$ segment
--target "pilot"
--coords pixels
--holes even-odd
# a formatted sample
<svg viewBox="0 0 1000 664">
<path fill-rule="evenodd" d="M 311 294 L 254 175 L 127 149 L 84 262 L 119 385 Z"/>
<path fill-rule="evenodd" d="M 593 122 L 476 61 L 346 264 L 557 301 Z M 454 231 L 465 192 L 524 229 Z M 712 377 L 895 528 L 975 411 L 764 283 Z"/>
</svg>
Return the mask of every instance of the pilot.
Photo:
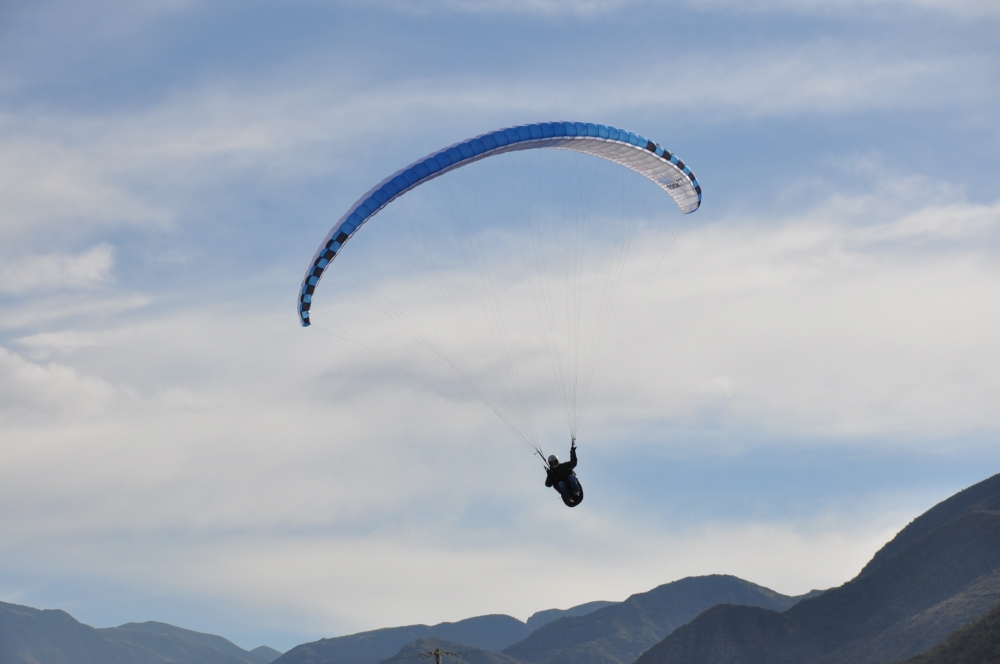
<svg viewBox="0 0 1000 664">
<path fill-rule="evenodd" d="M 570 461 L 561 463 L 556 455 L 549 455 L 548 460 L 547 476 L 545 482 L 545 486 L 555 488 L 568 506 L 574 506 L 582 500 L 582 490 L 573 470 L 577 465 L 578 461 L 576 451 L 575 438 L 571 442 Z"/>
</svg>

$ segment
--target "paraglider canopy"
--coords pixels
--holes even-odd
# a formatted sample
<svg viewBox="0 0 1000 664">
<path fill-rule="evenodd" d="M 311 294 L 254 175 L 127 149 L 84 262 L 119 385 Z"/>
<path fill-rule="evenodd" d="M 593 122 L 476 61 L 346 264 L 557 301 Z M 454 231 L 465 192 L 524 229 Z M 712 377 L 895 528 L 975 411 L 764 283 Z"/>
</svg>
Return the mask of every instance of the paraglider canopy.
<svg viewBox="0 0 1000 664">
<path fill-rule="evenodd" d="M 689 167 L 663 147 L 641 135 L 608 125 L 576 122 L 552 122 L 521 125 L 486 133 L 455 144 L 417 161 L 383 180 L 355 202 L 332 228 L 315 254 L 301 285 L 298 309 L 302 326 L 309 326 L 312 297 L 319 281 L 344 244 L 357 232 L 359 228 L 393 200 L 420 185 L 451 171 L 491 156 L 521 150 L 552 148 L 586 153 L 620 164 L 653 181 L 671 196 L 685 215 L 699 208 L 702 199 L 701 186 Z"/>
</svg>

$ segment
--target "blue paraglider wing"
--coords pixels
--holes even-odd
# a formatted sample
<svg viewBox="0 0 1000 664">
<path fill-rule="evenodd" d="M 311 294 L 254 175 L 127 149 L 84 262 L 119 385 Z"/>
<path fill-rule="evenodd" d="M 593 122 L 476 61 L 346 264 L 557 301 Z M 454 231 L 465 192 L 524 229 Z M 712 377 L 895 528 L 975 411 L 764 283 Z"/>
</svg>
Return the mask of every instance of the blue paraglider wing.
<svg viewBox="0 0 1000 664">
<path fill-rule="evenodd" d="M 487 157 L 513 151 L 541 148 L 555 148 L 587 153 L 622 165 L 650 179 L 667 192 L 686 215 L 700 207 L 702 195 L 698 180 L 685 163 L 658 144 L 632 132 L 600 124 L 573 122 L 554 122 L 522 125 L 487 133 L 453 145 L 416 162 L 380 182 L 351 206 L 332 228 L 314 256 L 301 286 L 298 305 L 301 324 L 308 327 L 313 292 L 324 272 L 344 245 L 362 225 L 390 202 L 412 189 L 440 175 Z"/>
</svg>

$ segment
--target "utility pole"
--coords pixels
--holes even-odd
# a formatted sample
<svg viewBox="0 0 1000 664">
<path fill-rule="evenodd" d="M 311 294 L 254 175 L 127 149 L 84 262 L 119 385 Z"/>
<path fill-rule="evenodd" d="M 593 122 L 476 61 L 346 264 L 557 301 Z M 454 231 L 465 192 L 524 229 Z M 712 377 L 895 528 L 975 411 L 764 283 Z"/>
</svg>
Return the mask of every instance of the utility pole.
<svg viewBox="0 0 1000 664">
<path fill-rule="evenodd" d="M 419 656 L 422 658 L 428 658 L 433 656 L 435 659 L 435 664 L 441 664 L 441 656 L 451 656 L 458 657 L 460 653 L 456 653 L 447 651 L 443 651 L 436 647 L 433 651 L 422 653 Z"/>
</svg>

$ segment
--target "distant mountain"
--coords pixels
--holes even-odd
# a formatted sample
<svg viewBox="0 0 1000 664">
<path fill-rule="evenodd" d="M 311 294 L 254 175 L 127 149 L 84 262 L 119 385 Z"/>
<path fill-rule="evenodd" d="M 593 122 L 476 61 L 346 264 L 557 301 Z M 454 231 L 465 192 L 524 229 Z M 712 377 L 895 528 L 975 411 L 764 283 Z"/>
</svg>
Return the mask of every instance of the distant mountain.
<svg viewBox="0 0 1000 664">
<path fill-rule="evenodd" d="M 589 602 L 565 609 L 548 609 L 532 614 L 527 623 L 529 629 L 533 631 L 540 627 L 560 618 L 566 618 L 578 616 L 584 616 L 597 610 L 613 604 L 618 604 L 618 602 L 608 602 L 601 600 L 594 602 Z"/>
<path fill-rule="evenodd" d="M 270 664 L 280 653 L 264 646 L 251 652 L 245 651 L 222 637 L 204 634 L 159 623 L 131 623 L 116 628 L 96 629 L 78 622 L 65 612 L 58 610 L 41 610 L 12 604 L 0 603 L 0 664 L 162 664 L 169 662 L 176 664 Z"/>
<path fill-rule="evenodd" d="M 550 609 L 537 612 L 527 619 L 526 623 L 530 630 L 535 630 L 562 617 L 571 617 L 585 615 L 591 613 L 596 610 L 618 603 L 609 601 L 595 601 L 575 606 L 565 610 L 557 609 Z"/>
<path fill-rule="evenodd" d="M 613 604 L 618 604 L 618 602 L 606 602 L 602 600 L 594 602 L 589 602 L 565 609 L 548 609 L 532 614 L 527 623 L 529 629 L 533 631 L 540 627 L 560 618 L 567 618 L 577 616 L 584 616 L 597 610 Z"/>
<path fill-rule="evenodd" d="M 981 664 L 995 662 L 1000 662 L 1000 604 L 989 613 L 976 621 L 956 631 L 943 642 L 928 652 L 907 660 L 903 664 Z"/>
<path fill-rule="evenodd" d="M 265 664 L 269 664 L 282 655 L 281 651 L 265 646 L 260 646 L 249 651 L 251 655 L 258 659 L 256 660 Z"/>
<path fill-rule="evenodd" d="M 721 603 L 749 605 L 781 610 L 793 605 L 798 600 L 732 576 L 713 575 L 687 578 L 660 586 L 650 591 L 634 595 L 624 601 L 579 617 L 563 617 L 541 627 L 525 639 L 506 648 L 503 653 L 532 664 L 632 664 L 639 655 L 677 628 L 691 620 L 706 609 Z"/>
<path fill-rule="evenodd" d="M 402 647 L 417 640 L 435 638 L 463 644 L 480 650 L 497 651 L 524 638 L 531 632 L 526 624 L 510 616 L 498 614 L 475 617 L 452 623 L 441 623 L 433 626 L 415 625 L 380 629 L 356 634 L 326 639 L 300 645 L 290 650 L 277 660 L 277 664 L 314 664 L 349 663 L 356 664 L 369 663 L 373 664 L 397 654 Z"/>
<path fill-rule="evenodd" d="M 96 630 L 75 620 L 66 612 L 59 610 L 41 610 L 12 604 L 0 603 L 0 661 L 4 664 L 104 664 L 108 662 L 127 664 L 141 664 L 141 661 L 122 651 L 120 647 L 109 641 Z"/>
<path fill-rule="evenodd" d="M 848 662 L 855 664 L 885 664 L 909 657 L 937 645 L 954 630 L 978 618 L 1000 603 L 1000 510 L 1000 474 L 955 495 L 916 519 L 880 551 L 853 581 L 806 600 L 783 612 L 727 605 L 713 607 L 645 653 L 635 664 L 830 664 Z"/>
<path fill-rule="evenodd" d="M 144 659 L 148 656 L 155 657 L 149 661 L 197 662 L 205 664 L 247 662 L 254 664 L 271 664 L 281 653 L 265 646 L 248 652 L 222 637 L 193 631 L 158 622 L 129 623 L 113 628 L 98 629 L 108 640 L 118 644 Z"/>
<path fill-rule="evenodd" d="M 442 623 L 431 627 L 432 637 L 465 644 L 484 650 L 498 651 L 522 639 L 529 634 L 530 630 L 525 623 L 506 615 L 496 614 L 466 619 L 455 623 Z"/>
</svg>

